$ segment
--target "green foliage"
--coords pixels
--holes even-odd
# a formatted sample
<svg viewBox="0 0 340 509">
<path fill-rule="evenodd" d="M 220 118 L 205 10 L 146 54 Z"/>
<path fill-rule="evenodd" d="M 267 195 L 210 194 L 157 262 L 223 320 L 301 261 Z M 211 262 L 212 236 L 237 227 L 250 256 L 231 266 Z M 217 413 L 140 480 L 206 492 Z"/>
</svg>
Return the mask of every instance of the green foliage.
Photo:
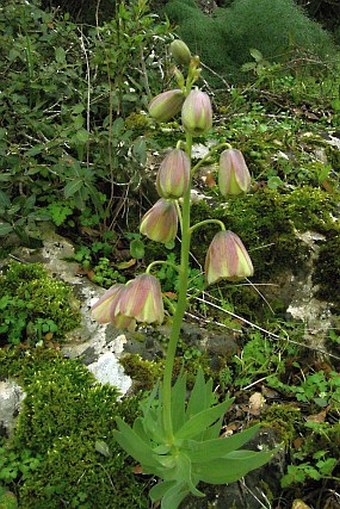
<svg viewBox="0 0 340 509">
<path fill-rule="evenodd" d="M 303 57 L 316 56 L 322 59 L 327 59 L 330 55 L 335 56 L 335 50 L 330 36 L 314 21 L 310 20 L 298 6 L 291 0 L 266 0 L 259 2 L 255 0 L 235 0 L 229 8 L 216 9 L 212 16 L 204 14 L 194 2 L 188 2 L 181 0 L 170 0 L 166 6 L 165 11 L 171 20 L 178 24 L 177 32 L 188 45 L 193 52 L 200 55 L 203 62 L 214 70 L 228 79 L 231 75 L 234 81 L 242 79 L 240 69 L 242 65 L 249 61 L 249 51 L 259 50 L 264 58 L 273 61 L 283 61 L 291 59 L 297 49 L 302 51 Z M 317 70 L 322 68 L 322 61 L 313 58 Z"/>
<path fill-rule="evenodd" d="M 85 35 L 69 18 L 41 10 L 38 2 L 19 2 L 12 0 L 0 7 L 0 44 L 4 57 L 1 61 L 0 70 L 2 77 L 2 101 L 0 107 L 0 170 L 1 174 L 0 213 L 0 237 L 13 232 L 29 245 L 29 237 L 39 221 L 51 219 L 57 226 L 81 224 L 95 226 L 101 223 L 104 230 L 121 210 L 120 198 L 126 185 L 136 190 L 140 182 L 140 169 L 146 158 L 145 143 L 131 122 L 125 125 L 125 116 L 145 106 L 151 85 L 159 86 L 158 71 L 153 71 L 153 53 L 161 49 L 168 36 L 169 27 L 148 12 L 147 2 L 136 0 L 127 6 L 120 1 L 117 17 Z"/>
<path fill-rule="evenodd" d="M 49 508 L 58 509 L 65 503 L 71 507 L 104 509 L 104 507 L 146 509 L 147 501 L 124 456 L 113 436 L 116 416 L 123 416 L 130 422 L 136 414 L 137 403 L 134 397 L 123 403 L 117 403 L 118 391 L 112 386 L 96 384 L 88 369 L 77 361 L 64 359 L 58 353 L 38 348 L 34 351 L 10 350 L 1 354 L 7 366 L 7 375 L 19 376 L 27 395 L 16 428 L 9 443 L 4 446 L 5 455 L 1 460 L 5 466 L 1 471 L 0 484 L 9 488 L 17 495 L 20 507 L 45 509 Z"/>
<path fill-rule="evenodd" d="M 80 317 L 78 307 L 71 288 L 64 283 L 48 275 L 40 264 L 24 264 L 12 261 L 5 269 L 0 278 L 0 340 L 2 344 L 9 343 L 17 344 L 27 340 L 33 344 L 48 339 L 61 339 L 69 331 L 76 327 L 79 323 Z"/>
<path fill-rule="evenodd" d="M 257 425 L 228 438 L 219 438 L 220 430 L 223 417 L 233 400 L 229 398 L 218 404 L 212 386 L 212 380 L 205 382 L 202 371 L 199 371 L 188 401 L 186 401 L 186 375 L 179 376 L 171 392 L 172 418 L 173 436 L 167 436 L 163 421 L 163 407 L 161 395 L 156 387 L 148 399 L 142 403 L 142 417 L 136 419 L 131 428 L 122 419 L 117 419 L 118 429 L 115 433 L 116 439 L 127 452 L 141 463 L 144 472 L 155 473 L 162 481 L 150 490 L 150 496 L 153 501 L 161 500 L 161 509 L 176 509 L 189 492 L 196 496 L 205 496 L 196 486 L 201 481 L 214 484 L 222 484 L 234 482 L 250 471 L 268 462 L 273 453 L 239 449 L 252 438 L 258 430 Z"/>
</svg>

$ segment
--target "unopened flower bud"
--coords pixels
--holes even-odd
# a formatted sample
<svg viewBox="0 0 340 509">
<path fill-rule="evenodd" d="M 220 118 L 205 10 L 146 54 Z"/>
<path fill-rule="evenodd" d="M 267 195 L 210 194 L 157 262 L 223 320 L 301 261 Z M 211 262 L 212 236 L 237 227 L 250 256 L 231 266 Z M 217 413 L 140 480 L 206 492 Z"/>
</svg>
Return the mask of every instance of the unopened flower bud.
<svg viewBox="0 0 340 509">
<path fill-rule="evenodd" d="M 210 129 L 212 125 L 212 108 L 209 96 L 206 93 L 199 90 L 192 90 L 185 100 L 182 109 L 182 122 L 186 131 L 191 134 L 197 136 L 202 135 Z"/>
<path fill-rule="evenodd" d="M 187 65 L 190 63 L 191 57 L 191 53 L 188 47 L 182 40 L 178 39 L 176 40 L 175 40 L 171 43 L 169 48 L 172 55 L 176 63 L 183 65 Z"/>
<path fill-rule="evenodd" d="M 222 196 L 232 195 L 236 195 L 247 192 L 249 189 L 251 181 L 251 177 L 242 153 L 236 149 L 229 149 L 222 152 L 220 159 L 218 179 L 219 188 Z"/>
<path fill-rule="evenodd" d="M 143 274 L 128 282 L 119 299 L 119 302 L 116 308 L 116 314 L 117 318 L 122 317 L 132 318 L 138 322 L 146 323 L 150 324 L 155 322 L 162 323 L 164 316 L 164 310 L 160 284 L 157 278 L 148 274 Z"/>
<path fill-rule="evenodd" d="M 173 201 L 160 198 L 151 209 L 146 212 L 141 221 L 140 228 L 140 232 L 148 237 L 149 239 L 167 244 L 175 239 L 178 228 L 178 215 L 176 207 Z"/>
<path fill-rule="evenodd" d="M 168 154 L 162 162 L 159 169 L 156 180 L 156 187 L 159 195 L 165 198 L 169 198 L 178 199 L 184 195 L 188 188 L 190 177 L 190 159 L 184 151 L 180 149 L 174 149 Z"/>
<path fill-rule="evenodd" d="M 184 101 L 184 95 L 181 89 L 174 89 L 162 93 L 153 98 L 149 104 L 149 112 L 152 117 L 159 122 L 166 122 L 172 118 L 181 111 L 181 108 Z"/>
<path fill-rule="evenodd" d="M 254 271 L 252 263 L 246 249 L 241 240 L 237 235 L 230 231 L 220 231 L 213 239 L 208 249 L 205 262 L 205 271 L 206 279 L 208 284 L 213 284 L 221 279 L 225 279 L 229 281 L 239 281 L 248 277 L 252 276 Z"/>
</svg>

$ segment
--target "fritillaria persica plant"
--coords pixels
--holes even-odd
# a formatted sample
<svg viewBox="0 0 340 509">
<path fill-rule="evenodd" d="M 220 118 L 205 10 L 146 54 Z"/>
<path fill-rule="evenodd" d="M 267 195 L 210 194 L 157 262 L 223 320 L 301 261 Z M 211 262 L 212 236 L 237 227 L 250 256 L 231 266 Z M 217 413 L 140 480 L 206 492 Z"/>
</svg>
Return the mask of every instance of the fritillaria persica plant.
<svg viewBox="0 0 340 509">
<path fill-rule="evenodd" d="M 207 284 L 212 284 L 222 279 L 237 281 L 253 275 L 253 264 L 240 238 L 234 233 L 227 230 L 221 221 L 210 219 L 191 225 L 190 208 L 191 180 L 197 169 L 210 155 L 212 151 L 195 166 L 191 165 L 192 140 L 194 136 L 202 135 L 212 128 L 212 109 L 209 96 L 194 86 L 200 76 L 199 57 L 193 57 L 184 42 L 177 40 L 171 44 L 170 50 L 176 63 L 182 67 L 183 73 L 176 67 L 175 74 L 178 88 L 160 94 L 152 100 L 149 106 L 149 114 L 159 122 L 168 121 L 181 112 L 182 121 L 185 137 L 165 158 L 160 166 L 156 181 L 156 187 L 160 198 L 142 218 L 140 232 L 152 240 L 167 244 L 175 241 L 179 228 L 181 237 L 181 258 L 179 268 L 179 289 L 177 303 L 173 314 L 163 380 L 153 391 L 147 400 L 141 403 L 141 414 L 130 428 L 121 418 L 117 420 L 116 439 L 125 450 L 139 462 L 144 472 L 158 476 L 159 482 L 149 491 L 152 501 L 161 501 L 161 509 L 176 509 L 189 493 L 201 497 L 205 495 L 196 487 L 200 481 L 215 484 L 231 483 L 238 480 L 248 472 L 259 467 L 269 461 L 274 452 L 258 452 L 240 448 L 256 434 L 259 426 L 254 426 L 227 438 L 220 436 L 223 417 L 233 400 L 229 398 L 219 403 L 210 380 L 205 380 L 202 371 L 198 372 L 191 394 L 187 397 L 186 376 L 183 372 L 172 386 L 174 359 L 186 307 L 190 242 L 193 231 L 199 227 L 210 223 L 218 226 L 220 230 L 213 239 L 206 255 L 205 272 Z M 150 324 L 163 322 L 164 311 L 160 283 L 151 273 L 154 266 L 165 261 L 153 261 L 143 274 L 124 285 L 116 284 L 92 307 L 93 317 L 101 323 L 111 322 L 119 328 L 134 328 L 137 322 Z M 235 195 L 247 192 L 250 185 L 250 175 L 242 153 L 225 143 L 214 147 L 214 151 L 221 149 L 218 181 L 222 196 Z"/>
</svg>

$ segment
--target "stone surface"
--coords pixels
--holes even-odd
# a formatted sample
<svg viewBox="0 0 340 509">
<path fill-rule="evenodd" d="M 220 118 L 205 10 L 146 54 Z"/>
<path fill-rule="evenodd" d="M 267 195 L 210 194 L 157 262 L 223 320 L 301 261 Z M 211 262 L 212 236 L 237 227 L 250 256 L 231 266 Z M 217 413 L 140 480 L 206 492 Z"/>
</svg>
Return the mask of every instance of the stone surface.
<svg viewBox="0 0 340 509">
<path fill-rule="evenodd" d="M 15 424 L 16 417 L 20 410 L 22 402 L 25 396 L 25 393 L 19 385 L 13 381 L 9 380 L 5 381 L 0 381 L 0 435 L 2 434 L 2 430 L 6 435 L 10 435 L 11 432 Z"/>
<path fill-rule="evenodd" d="M 119 388 L 123 395 L 128 391 L 132 384 L 131 378 L 125 375 L 124 371 L 122 367 L 119 363 L 116 356 L 110 352 L 106 352 L 98 356 L 98 360 L 88 366 L 88 368 L 94 375 L 99 382 L 103 384 L 109 384 L 118 388 Z"/>
</svg>

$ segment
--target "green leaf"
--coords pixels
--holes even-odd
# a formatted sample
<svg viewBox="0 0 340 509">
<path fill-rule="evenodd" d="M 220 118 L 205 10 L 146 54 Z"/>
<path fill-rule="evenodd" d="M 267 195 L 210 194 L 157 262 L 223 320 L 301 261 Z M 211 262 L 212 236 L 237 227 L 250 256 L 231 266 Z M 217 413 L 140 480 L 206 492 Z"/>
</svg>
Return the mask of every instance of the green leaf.
<svg viewBox="0 0 340 509">
<path fill-rule="evenodd" d="M 103 440 L 96 440 L 95 445 L 95 450 L 104 456 L 108 458 L 112 456 L 108 444 Z"/>
<path fill-rule="evenodd" d="M 161 509 L 177 509 L 186 496 L 191 492 L 186 486 L 185 482 L 176 482 L 173 486 L 168 488 L 164 494 L 161 501 Z"/>
<path fill-rule="evenodd" d="M 263 56 L 261 52 L 258 50 L 254 48 L 253 48 L 249 50 L 249 51 L 251 55 L 257 63 L 263 60 Z"/>
<path fill-rule="evenodd" d="M 253 438 L 261 426 L 257 425 L 238 433 L 230 437 L 214 439 L 215 440 L 207 440 L 202 442 L 188 441 L 187 445 L 189 449 L 187 453 L 193 463 L 197 463 L 206 461 L 210 461 L 218 458 L 222 458 L 226 455 L 238 449 L 248 442 L 252 438 Z"/>
<path fill-rule="evenodd" d="M 0 206 L 5 208 L 9 208 L 11 204 L 10 200 L 6 193 L 0 190 Z"/>
<path fill-rule="evenodd" d="M 64 195 L 66 199 L 72 196 L 82 188 L 83 183 L 82 179 L 78 178 L 77 178 L 73 180 L 69 182 L 68 182 L 64 188 Z"/>
<path fill-rule="evenodd" d="M 145 251 L 145 247 L 143 241 L 139 239 L 135 239 L 130 242 L 130 253 L 133 258 L 137 259 L 141 259 L 144 257 Z"/>
<path fill-rule="evenodd" d="M 173 430 L 175 434 L 183 425 L 185 421 L 185 413 L 186 391 L 186 378 L 185 374 L 178 376 L 175 384 L 172 389 L 172 410 Z"/>
<path fill-rule="evenodd" d="M 13 228 L 11 224 L 7 223 L 0 223 L 0 237 L 8 235 L 9 233 L 13 231 Z"/>
<path fill-rule="evenodd" d="M 282 185 L 283 183 L 282 179 L 278 176 L 272 176 L 268 178 L 268 180 L 267 184 L 269 189 L 276 189 Z"/>
<path fill-rule="evenodd" d="M 197 373 L 195 383 L 190 396 L 188 404 L 186 413 L 188 418 L 189 418 L 205 409 L 210 407 L 215 400 L 215 396 L 212 391 L 212 381 L 210 380 L 205 384 L 204 375 L 202 369 L 199 369 Z"/>
<path fill-rule="evenodd" d="M 167 491 L 173 487 L 176 483 L 176 481 L 162 481 L 164 482 L 160 482 L 156 485 L 149 491 L 149 495 L 152 501 L 155 502 L 161 499 Z"/>
<path fill-rule="evenodd" d="M 61 64 L 65 63 L 66 59 L 66 57 L 65 50 L 61 47 L 59 47 L 55 49 L 55 53 L 56 61 Z"/>
<path fill-rule="evenodd" d="M 118 416 L 116 419 L 119 431 L 114 431 L 114 436 L 117 441 L 126 452 L 142 464 L 150 468 L 151 472 L 156 466 L 156 468 L 161 466 L 153 452 L 153 450 L 148 443 L 147 443 L 131 428 L 120 418 Z"/>
<path fill-rule="evenodd" d="M 238 457 L 236 454 L 241 451 L 232 452 L 227 458 L 218 459 L 198 464 L 193 466 L 193 472 L 204 482 L 212 484 L 222 484 L 235 482 L 252 470 L 256 469 L 265 464 L 271 459 L 274 451 L 268 452 L 242 451 L 243 454 Z"/>
<path fill-rule="evenodd" d="M 230 404 L 230 400 L 227 400 L 210 408 L 200 412 L 196 414 L 191 418 L 177 431 L 175 435 L 177 439 L 189 439 L 195 437 L 204 431 L 217 420 L 225 413 Z"/>
</svg>

